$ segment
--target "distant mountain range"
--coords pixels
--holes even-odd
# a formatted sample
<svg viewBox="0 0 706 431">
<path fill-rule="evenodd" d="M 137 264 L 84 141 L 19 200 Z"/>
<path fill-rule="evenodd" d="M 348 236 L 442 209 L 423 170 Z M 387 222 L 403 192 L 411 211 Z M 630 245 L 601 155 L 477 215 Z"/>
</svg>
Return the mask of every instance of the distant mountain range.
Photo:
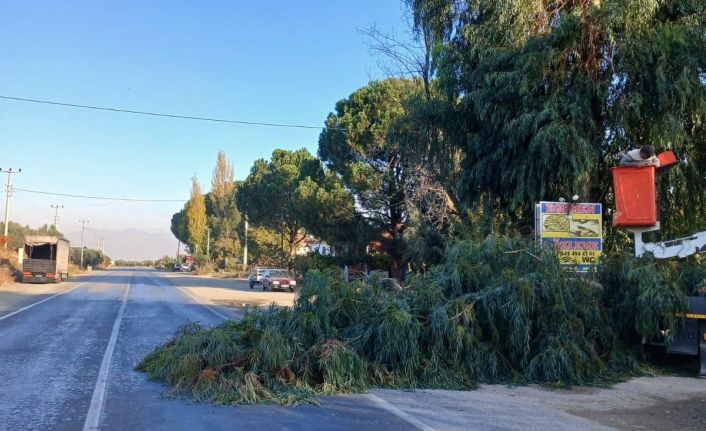
<svg viewBox="0 0 706 431">
<path fill-rule="evenodd" d="M 84 239 L 86 248 L 98 249 L 98 237 L 106 238 L 105 253 L 114 260 L 120 259 L 127 260 L 153 260 L 166 255 L 171 256 L 176 255 L 177 240 L 169 230 L 161 231 L 130 229 L 120 230 L 86 229 Z M 78 232 L 69 232 L 65 234 L 73 246 L 81 246 L 81 231 Z M 183 253 L 184 247 L 182 243 L 181 252 Z"/>
</svg>

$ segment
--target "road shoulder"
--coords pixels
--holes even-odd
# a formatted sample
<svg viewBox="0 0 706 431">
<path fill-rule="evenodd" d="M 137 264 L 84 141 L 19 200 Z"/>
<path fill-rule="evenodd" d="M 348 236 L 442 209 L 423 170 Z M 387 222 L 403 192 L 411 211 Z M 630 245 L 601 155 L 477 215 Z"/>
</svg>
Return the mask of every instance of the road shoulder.
<svg viewBox="0 0 706 431">
<path fill-rule="evenodd" d="M 31 283 L 11 283 L 0 286 L 0 318 L 37 302 L 69 290 L 86 281 L 88 275 L 74 276 L 68 281 L 60 283 L 35 284 Z"/>
<path fill-rule="evenodd" d="M 405 391 L 385 389 L 375 389 L 370 392 L 420 421 L 436 429 L 453 430 L 482 429 L 500 429 L 535 430 L 558 429 L 568 430 L 643 429 L 672 431 L 676 429 L 683 430 L 706 430 L 706 381 L 698 378 L 663 376 L 637 378 L 606 388 L 592 388 L 554 389 L 538 386 L 511 387 L 500 385 L 483 385 L 478 390 L 464 391 L 430 390 Z"/>
<path fill-rule="evenodd" d="M 168 280 L 177 285 L 186 289 L 196 296 L 214 305 L 244 309 L 246 307 L 275 305 L 282 306 L 292 306 L 297 294 L 287 291 L 263 291 L 259 284 L 250 289 L 246 279 L 222 278 L 178 273 L 162 272 L 154 272 L 160 277 Z"/>
</svg>

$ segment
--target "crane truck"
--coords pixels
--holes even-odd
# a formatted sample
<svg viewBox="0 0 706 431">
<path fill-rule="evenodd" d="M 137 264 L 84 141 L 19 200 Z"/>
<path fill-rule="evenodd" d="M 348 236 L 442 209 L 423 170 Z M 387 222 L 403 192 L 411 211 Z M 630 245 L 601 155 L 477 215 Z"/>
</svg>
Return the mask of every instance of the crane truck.
<svg viewBox="0 0 706 431">
<path fill-rule="evenodd" d="M 644 242 L 643 233 L 660 230 L 659 214 L 656 191 L 656 177 L 678 164 L 675 154 L 668 151 L 658 155 L 660 167 L 649 166 L 645 167 L 613 167 L 612 173 L 616 207 L 613 216 L 613 226 L 626 229 L 634 235 L 634 253 L 637 258 L 650 252 L 656 259 L 684 258 L 699 253 L 706 253 L 706 232 L 699 232 L 685 237 L 657 242 Z M 672 341 L 667 347 L 668 352 L 700 357 L 700 377 L 706 377 L 706 296 L 697 296 L 690 296 L 688 311 L 677 316 L 684 318 L 684 324 L 673 335 Z"/>
</svg>

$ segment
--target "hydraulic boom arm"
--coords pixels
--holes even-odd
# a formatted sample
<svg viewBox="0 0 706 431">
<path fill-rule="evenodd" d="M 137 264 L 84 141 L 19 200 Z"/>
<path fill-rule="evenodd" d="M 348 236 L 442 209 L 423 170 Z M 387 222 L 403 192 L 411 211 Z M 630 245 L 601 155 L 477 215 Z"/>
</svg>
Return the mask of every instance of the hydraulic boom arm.
<svg viewBox="0 0 706 431">
<path fill-rule="evenodd" d="M 706 252 L 706 232 L 699 232 L 687 237 L 679 238 L 673 240 L 650 243 L 643 243 L 642 238 L 643 232 L 653 229 L 629 229 L 634 233 L 635 245 L 635 254 L 638 258 L 642 256 L 647 252 L 652 253 L 655 258 L 662 259 L 677 257 L 682 258 L 698 253 Z"/>
</svg>

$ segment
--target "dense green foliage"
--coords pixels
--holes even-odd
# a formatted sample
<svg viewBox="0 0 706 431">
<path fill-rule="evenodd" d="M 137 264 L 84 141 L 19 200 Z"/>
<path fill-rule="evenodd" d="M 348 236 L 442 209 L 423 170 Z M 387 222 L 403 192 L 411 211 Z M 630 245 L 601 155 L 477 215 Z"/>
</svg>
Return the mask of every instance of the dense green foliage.
<svg viewBox="0 0 706 431">
<path fill-rule="evenodd" d="M 172 233 L 180 242 L 184 244 L 188 244 L 189 240 L 188 233 L 186 227 L 186 221 L 185 208 L 184 208 L 173 215 L 171 220 L 170 229 Z"/>
<path fill-rule="evenodd" d="M 593 280 L 562 271 L 553 255 L 525 241 L 488 236 L 485 240 L 472 239 L 457 241 L 446 250 L 444 263 L 400 290 L 372 280 L 344 284 L 340 271 L 326 272 L 310 271 L 294 307 L 257 309 L 249 312 L 243 320 L 208 329 L 191 324 L 179 331 L 174 339 L 153 351 L 137 368 L 173 387 L 175 393 L 191 395 L 194 399 L 229 404 L 269 401 L 287 404 L 308 401 L 316 394 L 362 390 L 368 386 L 431 388 L 468 388 L 483 382 L 574 384 L 590 384 L 645 372 L 639 347 L 642 336 L 652 336 L 662 325 L 660 318 L 682 309 L 692 282 L 706 276 L 706 265 L 690 262 L 678 265 L 615 256 Z M 666 327 L 673 329 L 679 323 L 672 318 Z M 685 268 L 691 276 L 679 278 Z"/>
<path fill-rule="evenodd" d="M 400 79 L 390 79 L 372 83 L 351 94 L 348 98 L 338 102 L 334 113 L 329 114 L 326 125 L 319 138 L 319 156 L 333 172 L 339 175 L 346 187 L 354 196 L 361 212 L 392 259 L 392 273 L 401 281 L 404 277 L 405 249 L 403 235 L 407 221 L 406 200 L 406 190 L 407 172 L 404 166 L 399 140 L 391 139 L 391 130 L 396 120 L 405 114 L 405 100 L 412 94 L 421 90 L 418 82 Z"/>
<path fill-rule="evenodd" d="M 229 259 L 233 260 L 241 255 L 242 251 L 241 243 L 237 234 L 241 220 L 241 215 L 236 205 L 237 184 L 234 178 L 234 169 L 232 164 L 228 161 L 224 152 L 220 151 L 217 158 L 217 162 L 213 172 L 210 191 L 207 195 L 206 204 L 206 210 L 208 217 L 208 226 L 212 229 L 210 246 L 211 254 L 208 258 L 226 267 Z"/>
<path fill-rule="evenodd" d="M 451 189 L 472 212 L 482 203 L 484 215 L 502 222 L 504 213 L 511 228 L 531 227 L 533 203 L 577 194 L 585 201 L 610 199 L 610 167 L 615 166 L 621 152 L 649 143 L 661 150 L 673 150 L 684 163 L 660 184 L 664 224 L 669 235 L 695 229 L 705 208 L 706 185 L 703 174 L 706 151 L 703 126 L 706 119 L 706 41 L 705 34 L 706 3 L 690 0 L 627 2 L 616 0 L 563 2 L 536 0 L 489 1 L 419 0 L 412 2 L 418 28 L 433 32 L 441 44 L 434 57 L 439 61 L 437 86 L 439 94 L 434 103 L 419 104 L 412 114 L 428 119 L 417 123 L 425 130 L 431 153 L 443 147 L 461 150 L 461 176 Z"/>
<path fill-rule="evenodd" d="M 296 215 L 297 207 L 301 201 L 295 196 L 299 184 L 306 176 L 305 172 L 318 163 L 306 149 L 296 151 L 274 150 L 270 161 L 257 160 L 251 170 L 250 174 L 240 188 L 237 198 L 238 206 L 241 211 L 247 214 L 249 222 L 256 226 L 267 227 L 281 233 L 288 247 L 290 261 L 294 258 L 297 246 L 305 239 L 301 221 Z"/>
<path fill-rule="evenodd" d="M 269 161 L 261 160 L 256 161 L 249 175 L 238 191 L 237 200 L 239 209 L 248 215 L 249 220 L 254 227 L 271 229 L 281 234 L 283 242 L 286 246 L 288 263 L 292 265 L 298 246 L 307 238 L 307 233 L 315 235 L 352 253 L 358 252 L 365 247 L 364 240 L 367 236 L 355 214 L 353 198 L 344 187 L 341 181 L 332 171 L 328 170 L 306 150 L 295 151 L 275 150 Z"/>
</svg>

